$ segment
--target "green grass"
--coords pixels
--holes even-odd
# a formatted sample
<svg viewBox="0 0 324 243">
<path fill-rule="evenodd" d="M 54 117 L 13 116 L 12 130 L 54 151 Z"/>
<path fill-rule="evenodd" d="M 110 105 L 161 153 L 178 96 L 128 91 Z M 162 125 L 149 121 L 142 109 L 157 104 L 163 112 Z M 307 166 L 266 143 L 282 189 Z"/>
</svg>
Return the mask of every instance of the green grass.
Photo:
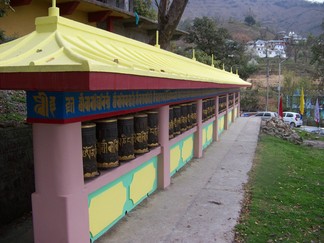
<svg viewBox="0 0 324 243">
<path fill-rule="evenodd" d="M 236 242 L 323 242 L 324 236 L 323 231 L 324 214 L 323 185 L 324 172 L 323 174 L 324 150 L 295 145 L 271 136 L 262 135 L 258 144 L 254 166 L 250 173 L 250 180 L 246 187 L 246 195 L 240 221 L 236 228 Z"/>
</svg>

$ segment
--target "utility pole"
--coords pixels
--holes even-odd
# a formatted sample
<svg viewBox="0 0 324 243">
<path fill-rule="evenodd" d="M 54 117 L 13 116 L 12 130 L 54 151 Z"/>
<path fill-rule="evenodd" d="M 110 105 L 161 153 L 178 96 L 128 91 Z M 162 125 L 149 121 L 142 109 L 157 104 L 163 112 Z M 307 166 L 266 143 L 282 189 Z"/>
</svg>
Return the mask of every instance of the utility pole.
<svg viewBox="0 0 324 243">
<path fill-rule="evenodd" d="M 268 54 L 268 50 L 266 47 L 266 53 L 267 65 L 267 69 L 266 80 L 267 84 L 265 85 L 267 85 L 266 94 L 266 111 L 268 111 L 268 107 L 269 93 L 269 61 Z"/>
<path fill-rule="evenodd" d="M 280 100 L 281 90 L 281 64 L 285 61 L 287 60 L 285 59 L 284 59 L 280 61 L 280 55 L 279 57 L 279 64 L 278 83 L 279 83 L 278 86 L 278 115 L 279 113 Z"/>
</svg>

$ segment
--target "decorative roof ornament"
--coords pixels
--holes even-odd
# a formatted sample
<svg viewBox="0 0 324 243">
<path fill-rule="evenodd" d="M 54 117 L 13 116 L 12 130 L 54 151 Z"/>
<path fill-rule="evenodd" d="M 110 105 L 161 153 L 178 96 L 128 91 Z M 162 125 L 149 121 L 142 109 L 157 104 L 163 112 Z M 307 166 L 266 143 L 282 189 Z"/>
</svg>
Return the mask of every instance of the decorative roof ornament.
<svg viewBox="0 0 324 243">
<path fill-rule="evenodd" d="M 59 16 L 60 14 L 59 8 L 56 7 L 56 0 L 52 0 L 52 7 L 50 7 L 48 11 L 49 16 Z"/>
<path fill-rule="evenodd" d="M 193 47 L 192 55 L 192 59 L 196 61 L 195 53 L 195 49 Z"/>
<path fill-rule="evenodd" d="M 157 29 L 156 34 L 156 42 L 155 47 L 160 48 L 159 41 L 159 32 Z"/>
<path fill-rule="evenodd" d="M 214 67 L 214 54 L 212 54 L 211 62 L 211 66 Z"/>
</svg>

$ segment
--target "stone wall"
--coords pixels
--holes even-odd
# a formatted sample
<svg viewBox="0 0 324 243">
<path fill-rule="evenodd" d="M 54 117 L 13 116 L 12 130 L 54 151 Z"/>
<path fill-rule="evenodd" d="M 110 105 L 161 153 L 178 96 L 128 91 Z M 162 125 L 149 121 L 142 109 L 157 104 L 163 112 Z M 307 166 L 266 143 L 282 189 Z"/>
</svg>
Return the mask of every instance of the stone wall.
<svg viewBox="0 0 324 243">
<path fill-rule="evenodd" d="M 31 125 L 11 126 L 0 124 L 0 226 L 8 223 L 21 216 L 25 213 L 31 211 L 31 193 L 35 192 L 34 185 L 33 149 L 32 138 L 32 129 Z"/>
</svg>

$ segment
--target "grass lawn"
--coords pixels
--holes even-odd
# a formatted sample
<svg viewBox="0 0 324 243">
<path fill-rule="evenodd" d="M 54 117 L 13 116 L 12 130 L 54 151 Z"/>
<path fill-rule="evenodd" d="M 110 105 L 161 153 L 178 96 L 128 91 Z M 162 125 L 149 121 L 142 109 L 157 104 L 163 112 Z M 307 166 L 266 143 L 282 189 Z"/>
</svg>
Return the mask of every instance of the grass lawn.
<svg viewBox="0 0 324 243">
<path fill-rule="evenodd" d="M 323 182 L 324 178 L 324 150 L 296 145 L 271 136 L 261 135 L 257 150 L 253 168 L 250 173 L 250 180 L 246 187 L 246 195 L 240 221 L 236 228 L 236 242 L 323 242 L 324 238 L 323 230 L 324 218 Z"/>
</svg>

